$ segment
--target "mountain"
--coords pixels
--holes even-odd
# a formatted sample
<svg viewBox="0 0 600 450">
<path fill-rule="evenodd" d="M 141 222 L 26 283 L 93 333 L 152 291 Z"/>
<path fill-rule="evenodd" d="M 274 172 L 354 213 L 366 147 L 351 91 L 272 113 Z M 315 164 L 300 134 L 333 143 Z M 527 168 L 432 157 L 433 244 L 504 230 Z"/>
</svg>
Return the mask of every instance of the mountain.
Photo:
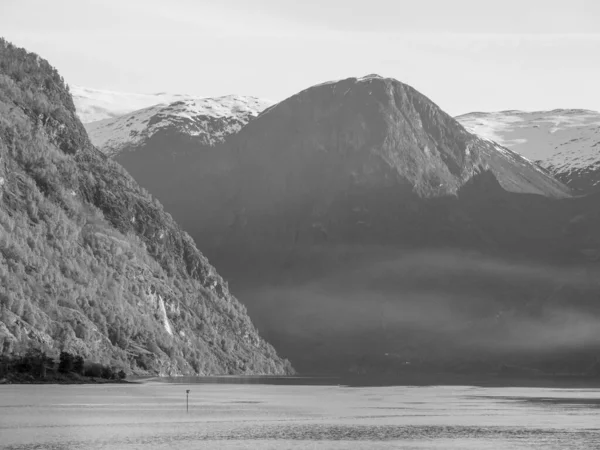
<svg viewBox="0 0 600 450">
<path fill-rule="evenodd" d="M 22 354 L 35 347 L 54 356 L 60 351 L 74 352 L 87 360 L 122 368 L 129 372 L 169 375 L 187 374 L 288 373 L 292 370 L 259 335 L 242 306 L 231 294 L 226 283 L 161 205 L 136 183 L 120 165 L 109 159 L 93 146 L 76 114 L 73 99 L 63 79 L 49 63 L 38 56 L 0 39 L 0 280 L 0 352 Z"/>
<path fill-rule="evenodd" d="M 543 195 L 554 198 L 569 197 L 568 189 L 530 161 L 499 145 L 471 134 L 427 98 L 412 88 L 395 80 L 373 75 L 317 85 L 269 108 L 228 139 L 217 151 L 202 153 L 213 160 L 203 159 L 182 169 L 177 175 L 181 188 L 172 194 L 191 215 L 194 207 L 200 212 L 212 211 L 201 225 L 185 220 L 196 234 L 199 227 L 206 226 L 221 230 L 229 220 L 229 210 L 236 201 L 243 216 L 273 210 L 280 216 L 285 208 L 295 215 L 317 218 L 350 192 L 388 190 L 390 196 L 414 200 L 454 196 L 476 175 L 488 171 L 492 172 L 502 188 L 511 192 Z M 221 216 L 225 222 L 216 224 L 221 212 L 210 209 L 215 205 L 228 213 Z M 166 196 L 165 201 L 174 213 L 177 209 Z M 236 220 L 247 221 L 247 217 L 238 216 Z M 212 191 L 214 197 L 204 201 Z"/>
<path fill-rule="evenodd" d="M 70 90 L 78 116 L 83 123 L 87 123 L 117 117 L 141 109 L 160 104 L 166 104 L 178 101 L 193 100 L 202 97 L 184 94 L 161 93 L 149 94 L 129 93 L 95 89 L 75 85 L 71 85 Z"/>
<path fill-rule="evenodd" d="M 532 162 L 495 143 L 472 134 L 421 93 L 397 80 L 373 75 L 315 85 L 267 109 L 218 147 L 197 153 L 198 160 L 162 177 L 171 179 L 170 187 L 147 185 L 194 238 L 245 301 L 252 319 L 269 341 L 301 371 L 398 373 L 403 370 L 495 370 L 503 364 L 533 366 L 537 371 L 591 371 L 600 343 L 592 330 L 597 322 L 597 267 L 586 258 L 599 252 L 600 236 L 593 230 L 598 221 L 598 207 L 589 199 L 570 199 L 570 190 Z"/>
<path fill-rule="evenodd" d="M 527 112 L 519 111 L 506 111 L 487 113 L 469 113 L 456 118 L 470 132 L 492 140 L 538 163 L 561 181 L 575 190 L 585 193 L 600 191 L 600 112 L 576 109 L 559 109 L 550 111 Z"/>
<path fill-rule="evenodd" d="M 106 154 L 112 157 L 129 171 L 138 183 L 171 207 L 176 202 L 179 209 L 190 209 L 188 198 L 194 188 L 188 182 L 221 165 L 224 161 L 221 149 L 229 138 L 236 140 L 235 135 L 249 122 L 270 106 L 270 102 L 251 97 L 229 96 L 217 98 L 187 100 L 153 106 L 114 118 L 85 124 L 93 143 Z M 477 148 L 476 156 L 464 174 L 454 174 L 450 172 L 463 163 L 460 159 L 447 166 L 445 159 L 453 157 L 454 148 L 447 154 L 437 154 L 435 147 L 430 151 L 429 146 L 438 144 L 425 135 L 419 137 L 419 144 L 425 151 L 395 153 L 389 148 L 400 145 L 406 130 L 398 128 L 389 136 L 376 138 L 389 141 L 383 144 L 388 158 L 409 157 L 406 161 L 398 160 L 392 164 L 400 165 L 405 164 L 407 171 L 399 176 L 407 176 L 410 183 L 415 182 L 415 190 L 423 190 L 426 194 L 455 192 L 472 171 L 491 166 L 504 187 L 514 192 L 527 192 L 560 197 L 570 194 L 567 189 L 530 161 L 492 141 L 472 139 L 467 148 Z M 416 179 L 425 175 L 410 174 L 411 167 L 433 167 L 433 180 Z M 364 84 L 382 78 L 375 76 L 369 76 L 361 79 Z M 274 111 L 265 111 L 271 117 L 282 112 L 278 104 Z M 453 134 L 465 133 L 455 122 Z M 213 182 L 210 188 L 219 196 L 218 190 L 212 188 Z M 324 83 L 324 88 L 336 83 Z M 397 116 L 402 113 L 397 110 L 392 113 Z M 397 120 L 393 114 L 388 120 Z M 350 110 L 354 105 L 346 105 Z"/>
<path fill-rule="evenodd" d="M 224 97 L 180 100 L 172 103 L 156 105 L 114 118 L 84 124 L 92 142 L 103 152 L 125 167 L 141 186 L 148 189 L 159 199 L 174 199 L 179 193 L 180 176 L 188 167 L 195 166 L 201 161 L 208 167 L 214 154 L 227 137 L 237 132 L 272 103 L 257 98 L 231 95 Z"/>
<path fill-rule="evenodd" d="M 196 145 L 213 146 L 224 141 L 226 137 L 239 131 L 251 118 L 255 117 L 272 103 L 256 98 L 231 95 L 217 98 L 187 99 L 169 103 L 156 105 L 116 117 L 85 124 L 92 143 L 108 156 L 115 156 L 124 151 L 135 151 L 149 144 L 149 140 L 166 135 L 180 135 L 193 140 Z"/>
</svg>

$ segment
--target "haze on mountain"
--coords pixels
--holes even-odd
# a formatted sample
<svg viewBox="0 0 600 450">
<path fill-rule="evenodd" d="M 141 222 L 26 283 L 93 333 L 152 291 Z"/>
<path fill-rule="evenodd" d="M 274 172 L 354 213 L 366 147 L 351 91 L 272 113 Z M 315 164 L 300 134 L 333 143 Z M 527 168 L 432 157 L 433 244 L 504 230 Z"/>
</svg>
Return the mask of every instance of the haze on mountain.
<svg viewBox="0 0 600 450">
<path fill-rule="evenodd" d="M 370 75 L 315 85 L 267 109 L 217 146 L 190 145 L 191 157 L 178 166 L 162 166 L 163 177 L 144 177 L 147 186 L 195 239 L 243 299 L 254 321 L 278 350 L 303 371 L 388 373 L 411 366 L 417 370 L 495 371 L 503 364 L 516 364 L 531 370 L 593 372 L 598 342 L 592 330 L 597 322 L 595 268 L 588 261 L 598 253 L 598 208 L 592 198 L 571 199 L 571 190 L 531 161 L 497 143 L 471 134 L 424 95 L 398 80 Z M 144 156 L 161 151 L 168 156 L 179 146 L 167 142 L 161 147 L 131 151 L 129 165 L 150 173 Z"/>
<path fill-rule="evenodd" d="M 63 78 L 47 61 L 0 39 L 0 351 L 4 354 L 22 355 L 34 349 L 54 358 L 63 351 L 127 372 L 163 375 L 200 374 L 280 374 L 293 372 L 290 363 L 279 358 L 271 346 L 260 337 L 241 304 L 229 292 L 228 286 L 194 244 L 156 200 L 136 183 L 124 169 L 94 148 L 76 114 L 73 99 Z"/>
</svg>

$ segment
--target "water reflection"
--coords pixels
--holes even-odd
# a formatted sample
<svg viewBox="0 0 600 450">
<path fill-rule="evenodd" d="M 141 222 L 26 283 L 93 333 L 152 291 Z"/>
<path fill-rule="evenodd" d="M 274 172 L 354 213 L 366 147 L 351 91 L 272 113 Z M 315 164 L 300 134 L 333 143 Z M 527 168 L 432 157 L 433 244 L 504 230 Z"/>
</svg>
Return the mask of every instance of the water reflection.
<svg viewBox="0 0 600 450">
<path fill-rule="evenodd" d="M 191 377 L 123 385 L 54 386 L 50 385 L 0 386 L 0 447 L 14 450 L 101 448 L 105 450 L 216 448 L 220 450 L 247 449 L 399 449 L 583 449 L 600 448 L 600 389 L 488 388 L 469 386 L 427 386 L 352 387 L 333 384 L 340 379 L 311 377 Z M 185 390 L 190 390 L 188 412 Z"/>
</svg>

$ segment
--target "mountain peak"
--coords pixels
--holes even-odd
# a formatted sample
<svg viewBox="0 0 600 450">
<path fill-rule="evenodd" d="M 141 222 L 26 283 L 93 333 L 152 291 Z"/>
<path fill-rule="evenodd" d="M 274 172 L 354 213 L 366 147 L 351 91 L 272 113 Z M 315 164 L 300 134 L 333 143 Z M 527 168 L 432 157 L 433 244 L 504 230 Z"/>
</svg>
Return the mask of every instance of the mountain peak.
<svg viewBox="0 0 600 450">
<path fill-rule="evenodd" d="M 273 106 L 250 123 L 237 135 L 232 137 L 233 145 L 241 150 L 237 153 L 242 165 L 256 166 L 258 172 L 279 172 L 278 177 L 288 179 L 287 189 L 292 189 L 289 179 L 296 179 L 298 183 L 305 183 L 301 167 L 312 168 L 305 176 L 313 180 L 317 175 L 313 169 L 316 164 L 323 180 L 339 183 L 336 189 L 345 190 L 351 185 L 394 186 L 406 187 L 423 197 L 455 195 L 460 187 L 476 173 L 490 165 L 495 167 L 501 183 L 506 179 L 505 188 L 519 191 L 541 193 L 563 196 L 568 190 L 539 171 L 532 163 L 493 143 L 485 142 L 468 132 L 454 119 L 439 108 L 435 103 L 412 87 L 397 80 L 376 75 L 368 75 L 361 78 L 349 78 L 315 85 Z M 523 174 L 516 183 L 504 166 L 517 166 L 541 183 L 538 187 L 526 180 Z M 282 191 L 283 186 L 266 188 L 263 199 Z"/>
<path fill-rule="evenodd" d="M 85 125 L 92 142 L 107 155 L 115 155 L 126 149 L 135 149 L 158 134 L 165 133 L 184 135 L 195 140 L 198 144 L 212 146 L 222 142 L 228 136 L 236 132 L 250 120 L 270 105 L 272 102 L 254 97 L 234 94 L 215 98 L 204 98 L 184 97 L 172 102 L 154 105 L 117 117 L 89 123 Z"/>
<path fill-rule="evenodd" d="M 369 74 L 358 79 L 360 80 L 377 79 L 382 79 L 386 78 L 378 74 L 372 73 L 373 74 Z"/>
<path fill-rule="evenodd" d="M 479 163 L 478 155 L 470 150 L 469 141 L 473 138 L 459 124 L 430 100 L 411 87 L 394 79 L 373 74 L 360 78 L 351 78 L 315 85 L 279 103 L 263 113 L 234 138 L 240 147 L 254 149 L 242 156 L 262 161 L 267 167 L 274 158 L 285 159 L 280 153 L 287 149 L 294 154 L 288 157 L 290 173 L 300 164 L 308 164 L 311 159 L 330 158 L 331 170 L 339 170 L 342 177 L 353 177 L 360 182 L 408 183 L 425 196 L 453 193 L 468 178 Z M 270 128 L 268 141 L 254 147 L 253 141 L 263 134 L 262 126 Z M 252 152 L 263 148 L 255 156 Z"/>
</svg>

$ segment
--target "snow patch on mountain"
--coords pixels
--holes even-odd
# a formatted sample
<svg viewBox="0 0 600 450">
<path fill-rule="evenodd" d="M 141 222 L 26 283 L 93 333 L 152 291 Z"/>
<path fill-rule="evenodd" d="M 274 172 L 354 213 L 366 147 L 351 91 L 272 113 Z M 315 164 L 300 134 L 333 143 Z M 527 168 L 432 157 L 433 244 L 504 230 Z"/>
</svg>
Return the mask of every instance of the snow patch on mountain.
<svg viewBox="0 0 600 450">
<path fill-rule="evenodd" d="M 467 130 L 482 137 L 493 140 L 504 146 L 514 149 L 532 160 L 543 160 L 549 157 L 555 149 L 569 141 L 571 134 L 585 134 L 589 128 L 600 127 L 600 113 L 595 111 L 576 109 L 567 110 L 563 109 L 548 111 L 527 112 L 521 111 L 505 111 L 485 113 L 477 112 L 463 115 L 456 118 Z"/>
<path fill-rule="evenodd" d="M 239 131 L 248 121 L 273 103 L 269 101 L 252 97 L 232 95 L 216 98 L 183 99 L 172 103 L 155 105 L 117 117 L 84 124 L 93 143 L 106 154 L 112 156 L 127 148 L 133 150 L 160 131 L 173 131 L 196 139 L 202 145 L 213 146 L 221 142 L 228 136 Z"/>
<path fill-rule="evenodd" d="M 76 108 L 77 114 L 83 123 L 87 123 L 112 118 L 154 105 L 171 103 L 180 100 L 192 99 L 203 97 L 184 94 L 161 93 L 147 94 L 119 92 L 89 88 L 75 85 L 71 85 L 70 89 Z"/>
<path fill-rule="evenodd" d="M 591 187 L 600 185 L 600 112 L 581 109 L 558 109 L 550 111 L 525 112 L 521 111 L 506 111 L 487 113 L 476 112 L 457 117 L 457 119 L 467 130 L 484 138 L 492 140 L 534 161 L 564 182 L 584 191 Z"/>
<path fill-rule="evenodd" d="M 522 118 L 514 116 L 503 116 L 499 113 L 489 113 L 484 116 L 479 113 L 474 113 L 472 116 L 465 119 L 457 118 L 468 131 L 481 137 L 498 143 L 503 146 L 508 146 L 512 144 L 525 143 L 527 139 L 518 139 L 511 140 L 503 138 L 502 131 L 510 130 L 515 124 L 523 121 Z"/>
</svg>

